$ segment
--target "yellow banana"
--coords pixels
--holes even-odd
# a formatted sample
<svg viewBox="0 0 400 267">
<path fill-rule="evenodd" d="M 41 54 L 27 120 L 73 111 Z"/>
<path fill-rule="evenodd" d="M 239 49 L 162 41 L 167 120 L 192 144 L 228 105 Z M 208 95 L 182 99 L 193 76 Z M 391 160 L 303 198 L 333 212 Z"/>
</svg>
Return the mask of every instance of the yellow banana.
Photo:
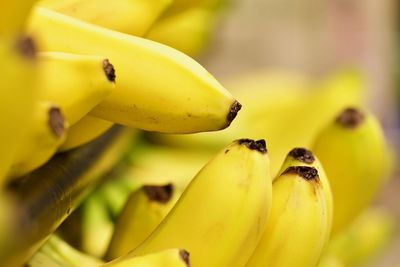
<svg viewBox="0 0 400 267">
<path fill-rule="evenodd" d="M 39 99 L 43 101 L 50 101 L 57 104 L 62 108 L 66 120 L 72 125 L 83 117 L 109 94 L 114 90 L 115 71 L 113 66 L 108 60 L 98 56 L 68 54 L 57 52 L 38 53 L 38 81 Z"/>
<path fill-rule="evenodd" d="M 32 39 L 26 38 L 17 38 L 19 39 L 0 37 L 0 59 L 2 63 L 0 66 L 0 72 L 2 76 L 2 81 L 0 91 L 0 145 L 1 149 L 0 158 L 0 186 L 6 181 L 6 175 L 10 167 L 22 137 L 26 133 L 30 126 L 30 122 L 32 117 L 33 105 L 35 101 L 35 69 L 34 63 L 35 49 Z M 3 1 L 0 5 L 20 5 L 12 1 Z"/>
<path fill-rule="evenodd" d="M 333 255 L 345 264 L 345 266 L 351 267 L 362 266 L 376 259 L 389 245 L 395 236 L 396 224 L 396 218 L 387 210 L 381 208 L 373 207 L 365 211 L 359 216 L 345 229 L 333 238 L 329 243 L 327 251 L 328 256 Z"/>
<path fill-rule="evenodd" d="M 362 210 L 368 206 L 381 187 L 384 175 L 386 171 L 385 155 L 386 149 L 385 139 L 378 121 L 373 115 L 354 108 L 347 108 L 332 122 L 322 130 L 316 139 L 312 147 L 314 152 L 321 161 L 328 176 L 332 190 L 335 211 L 333 220 L 332 233 L 336 233 L 354 219 Z"/>
<path fill-rule="evenodd" d="M 120 0 L 116 1 L 100 0 L 43 0 L 38 3 L 39 5 L 70 16 L 113 30 L 139 36 L 143 36 L 164 11 L 165 9 L 169 7 L 173 0 Z"/>
<path fill-rule="evenodd" d="M 215 10 L 194 7 L 171 16 L 168 16 L 155 23 L 149 32 L 146 37 L 151 40 L 168 45 L 192 57 L 196 57 L 199 56 L 205 47 L 216 22 L 217 14 Z"/>
<path fill-rule="evenodd" d="M 235 122 L 226 130 L 213 133 L 201 133 L 194 135 L 158 135 L 160 142 L 193 148 L 193 147 L 208 148 L 214 151 L 222 147 L 225 141 L 247 136 L 251 138 L 263 138 L 268 140 L 268 146 L 271 163 L 271 172 L 275 177 L 285 158 L 288 151 L 294 147 L 310 147 L 318 132 L 345 107 L 362 103 L 363 96 L 364 79 L 357 71 L 342 70 L 330 75 L 318 82 L 313 81 L 303 74 L 271 70 L 253 74 L 236 79 L 227 84 L 234 94 L 238 98 L 245 108 Z M 289 131 L 288 126 L 293 130 Z"/>
<path fill-rule="evenodd" d="M 118 218 L 108 251 L 106 255 L 106 259 L 111 260 L 126 254 L 140 245 L 153 231 L 165 217 L 175 204 L 181 194 L 180 190 L 172 184 L 168 184 L 160 186 L 152 186 L 148 185 L 144 186 L 139 190 L 135 192 L 131 195 L 126 203 L 124 208 Z"/>
<path fill-rule="evenodd" d="M 121 257 L 104 265 L 99 266 L 101 267 L 162 267 L 190 267 L 189 254 L 186 250 L 170 248 L 157 252 L 140 256 L 133 256 L 129 254 Z"/>
<path fill-rule="evenodd" d="M 0 18 L 0 37 L 5 35 L 10 36 L 14 36 L 20 34 L 23 30 L 25 22 L 33 4 L 34 4 L 35 0 L 26 0 L 22 1 L 0 1 L 0 9 L 1 13 Z"/>
<path fill-rule="evenodd" d="M 113 126 L 113 123 L 105 120 L 99 119 L 90 115 L 86 115 L 79 121 L 75 124 L 70 127 L 68 131 L 68 135 L 64 143 L 60 147 L 59 151 L 66 151 L 83 145 L 95 139 L 101 135 Z"/>
<path fill-rule="evenodd" d="M 32 127 L 26 136 L 24 136 L 18 149 L 10 171 L 9 175 L 14 177 L 26 174 L 46 163 L 55 153 L 61 143 L 65 140 L 66 132 L 68 125 L 64 118 L 62 110 L 57 106 L 50 102 L 37 102 L 33 115 Z"/>
<path fill-rule="evenodd" d="M 181 247 L 187 249 L 191 254 L 191 263 L 193 267 L 208 266 L 208 267 L 225 266 L 235 267 L 244 265 L 259 241 L 267 218 L 271 202 L 271 178 L 269 172 L 269 163 L 264 140 L 255 141 L 248 139 L 241 139 L 233 143 L 219 152 L 216 156 L 203 167 L 188 186 L 172 210 L 148 238 L 137 248 L 133 251 L 131 255 L 141 255 L 172 247 Z"/>
<path fill-rule="evenodd" d="M 293 266 L 304 267 L 311 267 L 316 266 L 322 253 L 323 249 L 328 241 L 329 227 L 329 220 L 327 210 L 327 203 L 325 197 L 326 193 L 319 177 L 323 176 L 314 167 L 290 165 L 273 183 L 273 199 L 271 213 L 267 223 L 266 228 L 261 240 L 245 267 L 259 267 L 263 266 L 274 267 L 282 266 L 283 267 Z M 290 157 L 288 161 L 294 161 Z"/>
<path fill-rule="evenodd" d="M 65 267 L 65 266 L 59 263 L 59 262 L 49 255 L 43 252 L 39 251 L 37 251 L 27 263 L 25 266 L 32 267 Z"/>
<path fill-rule="evenodd" d="M 41 248 L 33 257 L 33 259 L 37 259 L 32 264 L 32 258 L 28 264 L 32 267 L 48 267 L 47 262 L 52 261 L 56 262 L 60 265 L 55 266 L 74 267 L 83 267 L 81 266 L 90 267 L 97 267 L 105 263 L 97 258 L 91 256 L 83 253 L 75 249 L 68 244 L 63 240 L 57 236 L 53 234 L 49 238 L 46 242 Z M 50 259 L 45 262 L 41 265 L 35 262 L 38 262 L 37 256 L 38 252 L 41 257 L 44 253 Z"/>
<path fill-rule="evenodd" d="M 106 205 L 101 196 L 95 193 L 90 196 L 82 205 L 82 230 L 81 243 L 82 251 L 89 254 L 99 258 L 102 258 L 106 252 L 108 246 L 112 236 L 114 229 L 114 225 L 108 212 Z"/>
<path fill-rule="evenodd" d="M 189 57 L 169 47 L 141 38 L 109 30 L 77 20 L 47 9 L 37 7 L 33 12 L 29 25 L 29 31 L 38 41 L 39 50 L 57 50 L 65 52 L 106 55 L 118 70 L 118 74 L 116 90 L 101 103 L 91 111 L 91 114 L 101 118 L 132 127 L 146 130 L 173 133 L 190 133 L 202 131 L 210 131 L 222 129 L 228 126 L 234 118 L 241 106 L 205 69 Z"/>
</svg>

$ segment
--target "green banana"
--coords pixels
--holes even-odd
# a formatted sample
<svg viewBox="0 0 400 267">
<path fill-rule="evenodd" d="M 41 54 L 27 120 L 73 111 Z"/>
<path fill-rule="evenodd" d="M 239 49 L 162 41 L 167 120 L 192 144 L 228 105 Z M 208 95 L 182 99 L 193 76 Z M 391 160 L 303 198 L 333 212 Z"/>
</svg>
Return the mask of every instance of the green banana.
<svg viewBox="0 0 400 267">
<path fill-rule="evenodd" d="M 332 122 L 323 129 L 317 137 L 312 147 L 314 152 L 322 163 L 329 179 L 333 194 L 333 205 L 335 209 L 333 220 L 332 234 L 337 233 L 347 225 L 364 209 L 369 205 L 380 189 L 382 184 L 386 166 L 385 160 L 386 146 L 385 139 L 380 125 L 376 118 L 371 114 L 355 108 L 347 108 Z"/>
<path fill-rule="evenodd" d="M 220 130 L 228 126 L 235 117 L 241 106 L 224 87 L 200 65 L 189 57 L 178 51 L 163 45 L 142 38 L 120 33 L 89 24 L 44 8 L 36 7 L 29 22 L 28 32 L 37 39 L 39 50 L 57 50 L 65 52 L 106 55 L 118 70 L 116 90 L 101 103 L 92 110 L 90 114 L 103 119 L 140 129 L 170 133 L 192 133 L 202 131 Z"/>
<path fill-rule="evenodd" d="M 189 254 L 186 250 L 170 248 L 157 252 L 140 256 L 133 256 L 129 254 L 121 257 L 104 265 L 99 266 L 101 267 L 162 267 L 190 267 Z"/>
<path fill-rule="evenodd" d="M 269 163 L 264 140 L 255 141 L 248 139 L 240 139 L 222 150 L 210 161 L 204 166 L 191 182 L 182 195 L 175 206 L 167 216 L 146 240 L 137 248 L 130 253 L 135 256 L 150 253 L 172 247 L 181 247 L 187 249 L 191 254 L 191 263 L 193 267 L 207 266 L 211 267 L 222 266 L 244 266 L 261 237 L 271 204 L 271 178 L 269 172 Z"/>
<path fill-rule="evenodd" d="M 263 266 L 274 267 L 280 266 L 285 267 L 289 266 L 308 267 L 316 266 L 322 253 L 324 248 L 328 242 L 330 229 L 328 206 L 326 199 L 326 195 L 330 193 L 329 188 L 325 188 L 321 181 L 327 178 L 314 167 L 302 166 L 296 166 L 296 161 L 292 157 L 288 156 L 284 164 L 288 166 L 273 183 L 273 193 L 272 210 L 262 237 L 251 257 L 245 267 L 259 267 Z"/>
<path fill-rule="evenodd" d="M 106 259 L 111 260 L 126 254 L 140 245 L 153 231 L 161 222 L 173 207 L 181 194 L 181 190 L 172 184 L 165 184 L 167 185 L 156 186 L 146 185 L 137 191 L 133 192 L 129 198 L 123 210 L 118 218 L 112 238 L 106 255 Z"/>
</svg>

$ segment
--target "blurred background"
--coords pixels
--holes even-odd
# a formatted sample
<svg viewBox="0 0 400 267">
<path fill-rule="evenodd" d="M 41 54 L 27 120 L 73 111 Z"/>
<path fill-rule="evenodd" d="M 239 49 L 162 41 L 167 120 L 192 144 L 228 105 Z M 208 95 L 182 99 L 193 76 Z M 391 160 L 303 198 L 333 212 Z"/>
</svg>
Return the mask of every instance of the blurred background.
<svg viewBox="0 0 400 267">
<path fill-rule="evenodd" d="M 394 0 L 332 0 L 328 1 L 308 0 L 240 0 L 231 2 L 220 20 L 219 25 L 206 51 L 199 61 L 222 81 L 240 74 L 265 69 L 284 69 L 299 71 L 318 77 L 341 67 L 355 66 L 363 71 L 368 78 L 368 96 L 369 106 L 379 118 L 393 147 L 399 152 L 399 112 L 400 78 L 398 49 L 400 45 L 398 33 L 400 28 L 399 2 Z M 396 161 L 396 175 L 385 187 L 376 203 L 390 208 L 396 215 L 400 226 L 400 172 Z M 376 262 L 371 262 L 369 266 L 393 266 L 400 261 L 400 236 L 397 230 L 396 238 Z"/>
</svg>

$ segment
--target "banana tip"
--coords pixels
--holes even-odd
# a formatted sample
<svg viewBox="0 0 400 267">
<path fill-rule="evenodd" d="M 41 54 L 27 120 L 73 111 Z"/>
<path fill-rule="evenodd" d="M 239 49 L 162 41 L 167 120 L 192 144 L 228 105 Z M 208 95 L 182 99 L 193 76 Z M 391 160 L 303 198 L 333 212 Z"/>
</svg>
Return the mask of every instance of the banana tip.
<svg viewBox="0 0 400 267">
<path fill-rule="evenodd" d="M 304 163 L 311 164 L 315 161 L 315 158 L 312 152 L 311 151 L 304 148 L 294 148 L 289 152 L 289 156 L 299 161 Z"/>
<path fill-rule="evenodd" d="M 313 168 L 314 167 L 300 166 L 289 166 L 282 174 L 282 175 L 292 173 L 292 174 L 296 174 L 303 178 L 307 180 L 317 180 L 319 177 L 317 169 Z"/>
<path fill-rule="evenodd" d="M 190 267 L 190 262 L 189 258 L 190 256 L 189 252 L 188 252 L 185 250 L 180 250 L 179 252 L 181 259 L 185 262 L 187 267 Z"/>
<path fill-rule="evenodd" d="M 249 148 L 249 149 L 258 151 L 264 154 L 267 153 L 267 149 L 265 140 L 261 139 L 256 141 L 251 139 L 240 139 L 239 138 L 238 143 L 242 145 L 242 144 Z"/>
<path fill-rule="evenodd" d="M 228 123 L 229 123 L 228 125 L 236 118 L 237 114 L 241 109 L 242 105 L 236 100 L 231 104 L 229 112 L 227 116 Z"/>
<path fill-rule="evenodd" d="M 363 122 L 365 117 L 363 113 L 359 110 L 355 108 L 351 107 L 346 109 L 336 118 L 336 122 L 346 128 L 355 128 Z"/>
<path fill-rule="evenodd" d="M 115 82 L 116 75 L 115 74 L 115 70 L 114 66 L 110 63 L 108 59 L 104 59 L 103 62 L 103 68 L 108 80 L 111 82 Z"/>
<path fill-rule="evenodd" d="M 59 108 L 57 107 L 51 107 L 49 111 L 49 117 L 48 122 L 51 129 L 55 136 L 60 137 L 64 134 L 65 130 L 65 120 Z"/>
<path fill-rule="evenodd" d="M 150 201 L 153 201 L 161 203 L 167 203 L 171 198 L 173 194 L 174 188 L 173 184 L 170 183 L 165 185 L 159 186 L 154 186 L 146 185 L 148 186 L 143 186 L 143 189 Z"/>
</svg>

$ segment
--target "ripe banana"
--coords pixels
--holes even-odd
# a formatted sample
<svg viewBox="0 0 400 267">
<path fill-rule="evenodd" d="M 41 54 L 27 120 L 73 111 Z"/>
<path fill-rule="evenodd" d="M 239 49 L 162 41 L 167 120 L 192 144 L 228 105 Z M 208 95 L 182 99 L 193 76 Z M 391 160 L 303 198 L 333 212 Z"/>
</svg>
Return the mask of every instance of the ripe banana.
<svg viewBox="0 0 400 267">
<path fill-rule="evenodd" d="M 86 115 L 79 121 L 68 129 L 68 135 L 64 143 L 60 146 L 59 151 L 65 151 L 73 149 L 83 145 L 95 139 L 101 135 L 113 126 L 113 123 L 105 120 L 99 119 L 90 115 Z"/>
<path fill-rule="evenodd" d="M 327 174 L 328 175 L 333 194 L 333 203 L 335 210 L 332 228 L 332 234 L 336 233 L 342 229 L 358 215 L 364 209 L 368 206 L 381 187 L 386 165 L 385 160 L 386 146 L 383 133 L 378 121 L 373 115 L 354 108 L 347 108 L 332 122 L 324 129 L 320 132 L 313 145 L 313 150 L 322 163 Z"/>
<path fill-rule="evenodd" d="M 22 31 L 28 15 L 35 0 L 25 0 L 23 1 L 0 1 L 0 9 L 1 13 L 0 18 L 0 36 L 15 36 L 21 33 Z"/>
<path fill-rule="evenodd" d="M 0 36 L 0 59 L 2 63 L 0 66 L 0 72 L 2 76 L 2 81 L 0 91 L 0 130 L 0 145 L 1 149 L 0 158 L 0 186 L 6 181 L 6 175 L 11 165 L 19 144 L 23 135 L 25 135 L 30 126 L 30 122 L 32 117 L 33 105 L 36 99 L 35 88 L 35 49 L 32 39 L 19 37 L 18 39 Z M 13 1 L 2 1 L 1 5 L 20 5 Z"/>
<path fill-rule="evenodd" d="M 37 7 L 33 12 L 29 25 L 29 31 L 38 41 L 39 50 L 57 50 L 65 52 L 106 55 L 118 70 L 118 82 L 115 91 L 89 113 L 97 117 L 132 127 L 146 130 L 173 133 L 191 133 L 195 132 L 219 130 L 228 126 L 235 117 L 241 106 L 203 67 L 186 55 L 164 45 L 141 38 L 117 32 L 86 23 L 44 8 Z"/>
<path fill-rule="evenodd" d="M 48 267 L 47 261 L 53 261 L 60 264 L 56 266 L 75 267 L 83 267 L 81 266 L 90 267 L 97 267 L 105 263 L 99 259 L 83 253 L 75 249 L 68 244 L 63 240 L 57 236 L 53 234 L 49 238 L 46 242 L 37 253 L 33 256 L 34 264 L 32 264 L 32 258 L 28 264 L 32 267 Z M 40 265 L 36 255 L 38 252 L 40 256 L 44 254 L 46 256 L 50 259 Z"/>
<path fill-rule="evenodd" d="M 201 133 L 194 135 L 156 135 L 160 142 L 193 149 L 194 146 L 203 149 L 208 148 L 212 151 L 221 148 L 226 140 L 236 139 L 246 135 L 252 138 L 263 138 L 268 140 L 268 148 L 271 161 L 271 174 L 276 176 L 289 150 L 295 147 L 309 147 L 320 130 L 344 108 L 350 105 L 359 105 L 363 100 L 364 79 L 357 71 L 342 70 L 329 75 L 318 82 L 314 81 L 303 74 L 284 71 L 270 70 L 257 73 L 242 77 L 227 83 L 228 87 L 246 108 L 241 113 L 237 120 L 227 130 L 211 133 Z M 288 125 L 294 130 L 288 130 Z"/>
<path fill-rule="evenodd" d="M 156 22 L 147 35 L 146 38 L 161 43 L 165 44 L 178 50 L 192 57 L 196 57 L 199 56 L 205 47 L 216 22 L 216 11 L 210 9 L 194 7 L 171 16 L 168 16 Z"/>
<path fill-rule="evenodd" d="M 43 0 L 38 3 L 39 5 L 67 15 L 107 28 L 117 31 L 139 36 L 144 35 L 153 24 L 171 4 L 173 0 L 120 0 L 116 1 L 100 0 Z"/>
<path fill-rule="evenodd" d="M 259 267 L 263 266 L 274 267 L 280 266 L 285 267 L 291 266 L 306 267 L 311 267 L 316 266 L 322 253 L 323 249 L 328 241 L 329 230 L 328 206 L 325 198 L 326 194 L 324 186 L 321 182 L 320 177 L 324 173 L 319 173 L 317 169 L 313 167 L 290 165 L 273 183 L 273 198 L 271 214 L 266 225 L 266 228 L 261 240 L 247 264 L 246 267 Z M 295 164 L 296 162 L 289 157 L 287 160 Z"/>
<path fill-rule="evenodd" d="M 269 172 L 269 163 L 264 140 L 255 141 L 248 139 L 242 139 L 236 141 L 221 151 L 210 161 L 204 166 L 191 182 L 169 214 L 146 240 L 132 252 L 132 255 L 141 255 L 173 247 L 181 247 L 187 249 L 191 254 L 191 263 L 193 267 L 244 266 L 261 237 L 271 204 L 271 178 Z"/>
<path fill-rule="evenodd" d="M 129 254 L 121 257 L 104 265 L 99 266 L 101 267 L 162 267 L 190 267 L 189 254 L 186 250 L 171 248 L 157 252 L 140 256 L 133 256 Z"/>
<path fill-rule="evenodd" d="M 108 60 L 98 56 L 83 55 L 79 55 L 56 52 L 38 53 L 38 81 L 39 99 L 43 101 L 49 101 L 57 104 L 62 108 L 66 120 L 72 125 L 83 117 L 113 91 L 115 79 L 115 71 L 113 66 Z"/>
<path fill-rule="evenodd" d="M 90 255 L 100 258 L 102 258 L 106 252 L 108 246 L 112 236 L 114 229 L 114 225 L 108 212 L 107 207 L 104 202 L 100 195 L 93 193 L 82 205 L 82 228 L 81 245 L 82 251 Z"/>
<path fill-rule="evenodd" d="M 50 102 L 38 102 L 33 113 L 33 116 L 31 128 L 27 135 L 23 137 L 23 139 L 16 153 L 9 175 L 13 177 L 21 176 L 28 173 L 46 163 L 55 153 L 60 145 L 65 139 L 68 124 L 64 119 L 62 110 L 57 106 Z"/>
<path fill-rule="evenodd" d="M 153 231 L 161 222 L 173 207 L 181 194 L 181 190 L 172 184 L 165 184 L 167 185 L 155 186 L 146 185 L 132 194 L 127 201 L 123 210 L 118 218 L 108 251 L 105 258 L 111 260 L 126 254 L 140 245 Z"/>
</svg>

